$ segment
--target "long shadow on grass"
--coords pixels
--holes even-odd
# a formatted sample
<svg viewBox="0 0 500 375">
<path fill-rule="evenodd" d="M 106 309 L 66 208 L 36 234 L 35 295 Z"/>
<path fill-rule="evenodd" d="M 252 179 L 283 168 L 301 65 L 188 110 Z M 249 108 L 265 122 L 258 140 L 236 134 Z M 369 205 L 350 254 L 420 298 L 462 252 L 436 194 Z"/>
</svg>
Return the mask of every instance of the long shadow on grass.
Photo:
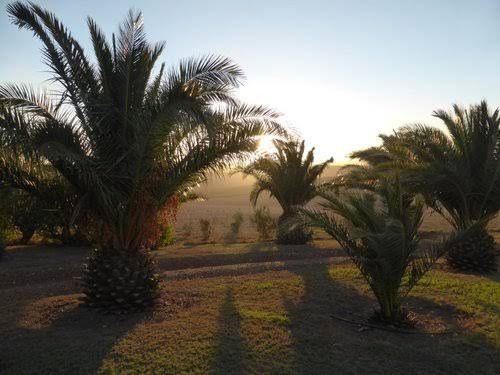
<svg viewBox="0 0 500 375">
<path fill-rule="evenodd" d="M 345 355 L 346 345 L 349 346 L 350 335 L 356 334 L 356 328 L 338 322 L 331 318 L 333 313 L 347 317 L 351 316 L 353 313 L 362 314 L 370 310 L 374 301 L 360 294 L 355 290 L 333 280 L 329 273 L 327 265 L 318 265 L 294 270 L 295 273 L 301 277 L 304 287 L 304 294 L 299 302 L 295 303 L 285 298 L 285 303 L 291 323 L 290 328 L 294 340 L 295 366 L 294 372 L 302 374 L 327 374 L 348 369 L 343 364 L 347 359 Z"/>
<path fill-rule="evenodd" d="M 331 278 L 327 265 L 318 265 L 294 270 L 301 278 L 305 289 L 300 302 L 294 302 L 285 298 L 285 303 L 291 323 L 290 330 L 294 340 L 295 367 L 293 373 L 308 374 L 354 373 L 370 373 L 441 374 L 498 373 L 499 361 L 495 359 L 495 349 L 493 343 L 480 332 L 466 332 L 455 335 L 402 334 L 376 330 L 359 330 L 357 326 L 333 319 L 333 315 L 358 321 L 368 318 L 376 306 L 374 298 L 362 294 L 342 280 L 337 281 Z M 451 329 L 460 327 L 459 312 L 452 306 L 416 297 L 409 297 L 408 304 L 410 309 L 427 318 L 431 323 L 435 319 Z"/>
<path fill-rule="evenodd" d="M 254 263 L 300 259 L 323 258 L 341 255 L 340 249 L 320 249 L 310 245 L 288 246 L 277 245 L 271 242 L 261 242 L 247 245 L 243 248 L 240 246 L 235 247 L 236 252 L 231 252 L 232 244 L 226 245 L 227 251 L 223 253 L 196 255 L 188 255 L 181 257 L 172 257 L 164 256 L 158 257 L 159 268 L 163 271 L 171 270 L 228 265 L 244 263 Z"/>
<path fill-rule="evenodd" d="M 216 350 L 213 366 L 213 373 L 220 374 L 234 374 L 242 372 L 243 360 L 245 353 L 247 350 L 244 340 L 240 332 L 241 321 L 242 319 L 235 305 L 232 289 L 228 288 L 222 305 L 219 312 L 217 331 L 215 342 Z"/>
<path fill-rule="evenodd" d="M 0 337 L 0 373 L 4 374 L 59 373 L 97 373 L 105 357 L 109 355 L 114 345 L 140 322 L 144 318 L 144 314 L 132 314 L 121 317 L 103 314 L 80 306 L 74 295 L 63 296 L 59 299 L 42 303 L 35 301 L 30 305 L 26 305 L 24 311 L 20 311 L 9 332 L 5 337 Z"/>
</svg>

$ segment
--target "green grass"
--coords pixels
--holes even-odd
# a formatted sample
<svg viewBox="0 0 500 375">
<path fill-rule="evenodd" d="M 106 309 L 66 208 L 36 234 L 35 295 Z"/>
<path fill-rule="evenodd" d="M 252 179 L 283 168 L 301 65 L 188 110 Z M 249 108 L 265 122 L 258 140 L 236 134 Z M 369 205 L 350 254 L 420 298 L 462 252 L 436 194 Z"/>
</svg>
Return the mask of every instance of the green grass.
<svg viewBox="0 0 500 375">
<path fill-rule="evenodd" d="M 416 287 L 407 300 L 408 308 L 414 312 L 419 322 L 417 331 L 447 332 L 443 334 L 400 334 L 371 329 L 360 331 L 358 326 L 345 323 L 331 316 L 338 316 L 354 320 L 366 319 L 377 305 L 356 269 L 349 265 L 320 265 L 254 274 L 162 282 L 164 304 L 147 313 L 120 317 L 107 316 L 82 308 L 78 301 L 77 274 L 71 272 L 81 259 L 69 253 L 63 258 L 58 252 L 39 250 L 38 265 L 40 269 L 61 267 L 65 270 L 61 278 L 35 276 L 37 283 L 1 284 L 0 293 L 0 373 L 5 374 L 34 373 L 101 373 L 105 374 L 166 373 L 312 373 L 437 374 L 498 374 L 500 347 L 500 281 L 500 276 L 482 277 L 433 271 Z M 20 254 L 0 266 L 27 276 L 36 273 L 35 265 Z"/>
</svg>

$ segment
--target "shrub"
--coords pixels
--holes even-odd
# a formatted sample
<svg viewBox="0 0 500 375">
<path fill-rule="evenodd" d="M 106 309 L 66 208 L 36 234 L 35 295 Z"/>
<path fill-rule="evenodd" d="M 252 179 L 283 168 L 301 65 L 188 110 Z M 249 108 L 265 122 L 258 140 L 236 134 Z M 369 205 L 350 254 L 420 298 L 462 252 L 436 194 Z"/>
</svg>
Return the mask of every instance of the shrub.
<svg viewBox="0 0 500 375">
<path fill-rule="evenodd" d="M 209 220 L 205 219 L 200 219 L 199 221 L 200 225 L 201 239 L 203 242 L 207 242 L 209 240 L 212 233 L 212 226 Z"/>
<path fill-rule="evenodd" d="M 160 239 L 160 245 L 163 246 L 167 246 L 173 244 L 175 239 L 175 233 L 174 226 L 171 224 L 166 226 L 164 230 Z"/>
<path fill-rule="evenodd" d="M 185 223 L 181 228 L 181 234 L 184 240 L 188 239 L 190 238 L 193 231 L 193 228 L 191 223 Z"/>
<path fill-rule="evenodd" d="M 276 228 L 276 220 L 271 215 L 269 210 L 266 206 L 262 206 L 255 209 L 253 215 L 250 216 L 250 220 L 256 227 L 257 231 L 259 234 L 259 239 L 263 240 L 267 240 L 271 239 L 273 232 Z"/>
<path fill-rule="evenodd" d="M 239 233 L 244 220 L 243 214 L 239 211 L 235 213 L 234 213 L 232 217 L 232 221 L 230 225 L 230 232 L 227 234 L 226 239 L 227 242 L 235 242 L 238 238 Z"/>
<path fill-rule="evenodd" d="M 418 231 L 422 221 L 424 206 L 423 198 L 403 192 L 398 179 L 384 181 L 373 191 L 348 190 L 338 194 L 333 191 L 323 192 L 320 196 L 325 199 L 321 204 L 321 209 L 300 210 L 311 226 L 322 229 L 338 241 L 360 271 L 379 303 L 380 309 L 374 316 L 379 321 L 390 323 L 405 323 L 408 317 L 402 306 L 402 300 L 418 282 L 440 256 L 444 254 L 447 247 L 460 238 L 456 235 L 441 243 L 423 248 L 418 248 L 420 237 Z"/>
<path fill-rule="evenodd" d="M 381 135 L 382 145 L 355 152 L 350 156 L 359 159 L 367 165 L 383 171 L 394 170 L 402 172 L 409 189 L 424 195 L 428 206 L 442 216 L 459 232 L 481 221 L 483 228 L 469 232 L 469 236 L 448 249 L 447 260 L 449 266 L 458 271 L 471 271 L 481 273 L 495 272 L 497 267 L 494 238 L 488 231 L 487 224 L 500 212 L 500 154 L 499 150 L 500 130 L 500 113 L 498 109 L 492 111 L 486 102 L 471 106 L 467 109 L 454 104 L 452 113 L 441 110 L 434 111 L 433 116 L 443 121 L 444 129 L 423 125 L 406 126 L 394 131 L 391 135 Z"/>
<path fill-rule="evenodd" d="M 245 176 L 252 176 L 255 180 L 249 199 L 254 207 L 257 203 L 259 196 L 264 192 L 269 193 L 270 197 L 276 199 L 283 211 L 277 222 L 276 244 L 296 245 L 304 244 L 312 239 L 312 233 L 303 225 L 287 225 L 297 218 L 297 209 L 304 206 L 318 195 L 318 186 L 319 178 L 333 159 L 331 158 L 319 164 L 314 164 L 314 148 L 306 152 L 305 147 L 305 142 L 293 139 L 285 140 L 275 139 L 273 144 L 276 151 L 271 154 L 266 154 L 239 170 Z"/>
</svg>

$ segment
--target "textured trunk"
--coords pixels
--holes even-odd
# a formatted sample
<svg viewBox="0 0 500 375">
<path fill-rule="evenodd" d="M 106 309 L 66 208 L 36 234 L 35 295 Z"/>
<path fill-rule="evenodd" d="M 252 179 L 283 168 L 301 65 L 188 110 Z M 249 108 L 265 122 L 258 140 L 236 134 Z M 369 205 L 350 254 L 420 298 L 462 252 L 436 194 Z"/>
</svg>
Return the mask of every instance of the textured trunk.
<svg viewBox="0 0 500 375">
<path fill-rule="evenodd" d="M 289 211 L 283 213 L 278 219 L 276 244 L 295 245 L 299 245 L 304 244 L 311 240 L 312 236 L 310 229 L 304 225 L 299 223 L 293 222 L 296 212 L 294 211 Z"/>
<path fill-rule="evenodd" d="M 483 228 L 461 241 L 453 244 L 448 250 L 446 257 L 449 266 L 453 269 L 459 271 L 470 271 L 480 273 L 486 273 L 496 271 L 496 265 L 495 242 L 493 237 Z"/>
<path fill-rule="evenodd" d="M 402 323 L 406 320 L 406 316 L 401 306 L 401 301 L 399 297 L 399 287 L 400 281 L 395 284 L 389 285 L 385 285 L 383 289 L 377 293 L 374 292 L 376 296 L 380 306 L 380 310 L 375 312 L 374 320 L 380 322 L 387 324 L 398 324 Z"/>
<path fill-rule="evenodd" d="M 90 307 L 98 308 L 108 312 L 119 313 L 130 311 L 139 311 L 153 305 L 158 297 L 158 277 L 155 273 L 154 263 L 150 253 L 144 250 L 137 250 L 95 249 L 92 253 L 84 266 L 82 285 L 84 294 L 83 301 Z"/>
</svg>

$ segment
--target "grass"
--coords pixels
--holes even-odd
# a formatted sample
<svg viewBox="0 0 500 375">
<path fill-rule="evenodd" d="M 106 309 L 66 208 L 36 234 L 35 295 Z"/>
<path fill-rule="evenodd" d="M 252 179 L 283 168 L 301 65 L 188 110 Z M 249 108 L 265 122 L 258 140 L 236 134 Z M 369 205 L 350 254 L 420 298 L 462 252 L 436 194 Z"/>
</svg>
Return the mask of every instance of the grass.
<svg viewBox="0 0 500 375">
<path fill-rule="evenodd" d="M 364 373 L 427 374 L 496 374 L 500 368 L 500 278 L 498 274 L 490 277 L 453 274 L 440 270 L 432 271 L 408 297 L 408 306 L 418 318 L 417 332 L 432 332 L 436 334 L 400 334 L 371 329 L 366 330 L 333 318 L 337 316 L 360 321 L 370 315 L 376 303 L 357 271 L 350 265 L 314 265 L 284 270 L 234 276 L 218 276 L 200 279 L 170 280 L 162 283 L 163 304 L 150 312 L 120 317 L 102 315 L 80 306 L 77 281 L 79 264 L 85 253 L 85 249 L 32 248 L 24 250 L 11 250 L 11 258 L 1 265 L 9 272 L 0 274 L 0 373 L 5 374 L 32 373 L 200 373 Z M 209 249 L 216 251 L 216 245 L 192 247 L 188 256 L 205 253 Z M 246 253 L 245 246 L 229 246 L 225 252 Z M 7 277 L 14 277 L 15 283 L 4 283 Z M 168 251 L 159 254 L 168 258 Z"/>
<path fill-rule="evenodd" d="M 261 243 L 215 244 L 202 244 L 179 245 L 160 249 L 155 253 L 161 268 L 167 270 L 236 264 L 267 262 L 281 260 L 308 259 L 338 256 L 344 255 L 337 243 L 331 240 L 327 241 L 323 240 L 316 242 L 314 246 L 307 245 L 299 246 L 278 246 L 271 242 Z"/>
</svg>

